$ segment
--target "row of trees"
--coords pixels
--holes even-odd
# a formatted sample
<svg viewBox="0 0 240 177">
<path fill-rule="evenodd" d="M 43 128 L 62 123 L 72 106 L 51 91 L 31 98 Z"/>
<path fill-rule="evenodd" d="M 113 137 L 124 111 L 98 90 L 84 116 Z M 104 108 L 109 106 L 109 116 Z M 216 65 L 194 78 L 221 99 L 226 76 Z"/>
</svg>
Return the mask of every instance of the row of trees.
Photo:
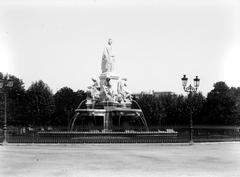
<svg viewBox="0 0 240 177">
<path fill-rule="evenodd" d="M 12 75 L 7 75 L 3 76 L 0 72 L 0 79 L 6 79 L 8 78 L 14 81 L 14 84 L 12 88 L 4 87 L 4 92 L 7 93 L 8 98 L 7 101 L 7 111 L 8 125 L 19 126 L 46 126 L 50 125 L 67 126 L 70 119 L 73 115 L 76 108 L 80 102 L 86 98 L 85 92 L 81 90 L 75 92 L 70 88 L 64 87 L 58 90 L 54 95 L 48 85 L 42 81 L 33 82 L 29 88 L 25 90 L 23 81 L 16 77 Z M 0 111 L 1 123 L 3 126 L 4 106 L 4 98 L 2 93 L 0 99 Z"/>
<path fill-rule="evenodd" d="M 193 111 L 193 121 L 195 125 L 240 125 L 240 88 L 230 88 L 223 82 L 218 82 L 214 84 L 214 88 L 205 97 L 200 93 L 193 94 L 192 97 L 174 94 L 164 95 L 157 97 L 153 95 L 143 95 L 139 98 L 134 98 L 140 105 L 145 115 L 148 125 L 152 126 L 169 125 L 189 125 L 189 113 L 191 108 Z M 0 79 L 5 79 L 8 77 L 14 81 L 14 86 L 11 88 L 4 88 L 8 96 L 8 124 L 15 126 L 45 126 L 49 125 L 54 126 L 68 126 L 69 121 L 80 102 L 86 98 L 86 94 L 82 89 L 75 92 L 70 88 L 64 87 L 58 90 L 54 95 L 48 85 L 42 81 L 33 82 L 27 90 L 24 88 L 24 84 L 22 80 L 12 75 L 2 75 L 0 72 Z M 4 101 L 1 93 L 0 117 L 3 124 L 3 115 Z"/>
<path fill-rule="evenodd" d="M 196 93 L 191 96 L 187 96 L 172 94 L 156 97 L 153 95 L 144 95 L 137 99 L 142 108 L 149 125 L 153 126 L 156 125 L 189 125 L 190 110 L 193 114 L 193 121 L 195 125 L 240 125 L 240 87 L 236 88 L 233 87 L 229 88 L 225 82 L 218 82 L 214 84 L 214 88 L 207 94 L 207 97 L 205 97 L 200 93 Z"/>
</svg>

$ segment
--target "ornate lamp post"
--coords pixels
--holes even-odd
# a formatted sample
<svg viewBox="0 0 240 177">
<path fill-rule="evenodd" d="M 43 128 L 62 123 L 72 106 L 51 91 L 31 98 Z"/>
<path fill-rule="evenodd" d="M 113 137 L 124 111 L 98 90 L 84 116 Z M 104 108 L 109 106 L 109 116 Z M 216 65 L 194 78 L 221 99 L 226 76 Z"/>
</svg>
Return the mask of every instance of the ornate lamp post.
<svg viewBox="0 0 240 177">
<path fill-rule="evenodd" d="M 6 137 L 7 139 L 7 94 L 5 90 L 5 87 L 11 87 L 9 88 L 13 87 L 13 81 L 9 79 L 5 80 L 6 79 L 0 79 L 0 93 L 3 93 L 4 95 L 4 125 L 3 129 L 4 133 L 4 137 L 3 144 L 6 144 L 7 142 Z"/>
<path fill-rule="evenodd" d="M 188 79 L 185 74 L 184 76 L 183 74 L 183 78 L 180 80 L 182 80 L 182 84 L 184 91 L 189 93 L 189 95 L 188 95 L 191 101 L 192 96 L 192 92 L 193 93 L 197 92 L 197 88 L 199 87 L 200 80 L 197 75 L 196 78 L 192 81 L 194 81 L 194 86 L 191 85 L 191 83 L 188 87 L 187 84 Z M 190 107 L 190 144 L 193 144 L 194 143 L 193 138 L 193 126 L 192 113 L 193 115 L 192 105 L 188 106 Z"/>
</svg>

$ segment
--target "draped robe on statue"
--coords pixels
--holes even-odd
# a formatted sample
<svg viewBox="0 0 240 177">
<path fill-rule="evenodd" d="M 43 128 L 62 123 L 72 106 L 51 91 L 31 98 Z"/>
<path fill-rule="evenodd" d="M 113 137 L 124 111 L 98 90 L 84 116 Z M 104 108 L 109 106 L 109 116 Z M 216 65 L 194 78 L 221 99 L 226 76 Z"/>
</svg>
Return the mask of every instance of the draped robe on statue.
<svg viewBox="0 0 240 177">
<path fill-rule="evenodd" d="M 114 56 L 112 52 L 112 46 L 108 44 L 104 49 L 102 59 L 102 66 L 101 64 L 102 73 L 110 72 L 112 73 L 114 69 L 114 63 L 115 61 Z"/>
</svg>

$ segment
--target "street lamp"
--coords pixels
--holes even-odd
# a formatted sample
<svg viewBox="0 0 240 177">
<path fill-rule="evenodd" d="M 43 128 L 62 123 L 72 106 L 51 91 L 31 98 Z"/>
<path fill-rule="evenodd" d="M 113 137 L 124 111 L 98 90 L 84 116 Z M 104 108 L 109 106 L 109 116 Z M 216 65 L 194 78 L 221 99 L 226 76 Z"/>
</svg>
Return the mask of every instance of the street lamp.
<svg viewBox="0 0 240 177">
<path fill-rule="evenodd" d="M 194 86 L 191 85 L 191 83 L 188 87 L 187 84 L 188 79 L 185 74 L 184 76 L 183 74 L 183 78 L 180 80 L 182 80 L 182 84 L 184 91 L 189 93 L 189 95 L 188 95 L 191 101 L 192 99 L 192 93 L 193 93 L 197 92 L 198 86 L 199 88 L 200 80 L 197 75 L 196 77 L 195 77 L 193 81 L 194 81 Z M 193 126 L 192 113 L 193 115 L 192 105 L 190 105 L 190 144 L 193 144 L 194 143 L 193 138 Z"/>
<path fill-rule="evenodd" d="M 3 93 L 4 95 L 4 124 L 3 128 L 4 134 L 3 144 L 6 144 L 7 142 L 7 94 L 5 90 L 5 87 L 9 87 L 9 88 L 13 87 L 13 81 L 9 79 L 0 79 L 0 93 Z"/>
</svg>

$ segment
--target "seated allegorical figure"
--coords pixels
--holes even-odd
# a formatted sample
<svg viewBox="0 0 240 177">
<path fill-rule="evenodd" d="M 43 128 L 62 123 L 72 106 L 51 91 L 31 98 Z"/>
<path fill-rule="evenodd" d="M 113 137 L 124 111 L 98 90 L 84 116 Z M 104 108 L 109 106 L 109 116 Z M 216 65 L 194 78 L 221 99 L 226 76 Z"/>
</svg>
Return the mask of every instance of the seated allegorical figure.
<svg viewBox="0 0 240 177">
<path fill-rule="evenodd" d="M 126 83 L 127 79 L 126 78 L 122 78 L 118 83 L 118 86 L 117 90 L 118 94 L 123 102 L 128 102 L 132 101 L 132 97 L 131 92 L 127 87 L 127 81 Z"/>
<path fill-rule="evenodd" d="M 99 99 L 100 89 L 99 85 L 97 81 L 98 80 L 96 80 L 92 78 L 93 84 L 94 85 L 89 86 L 88 89 L 90 93 L 92 99 L 95 100 Z"/>
<path fill-rule="evenodd" d="M 103 90 L 105 95 L 105 100 L 108 101 L 115 101 L 114 96 L 114 95 L 113 91 L 111 87 L 112 87 L 110 83 L 110 81 L 111 79 L 107 77 L 103 86 Z"/>
</svg>

